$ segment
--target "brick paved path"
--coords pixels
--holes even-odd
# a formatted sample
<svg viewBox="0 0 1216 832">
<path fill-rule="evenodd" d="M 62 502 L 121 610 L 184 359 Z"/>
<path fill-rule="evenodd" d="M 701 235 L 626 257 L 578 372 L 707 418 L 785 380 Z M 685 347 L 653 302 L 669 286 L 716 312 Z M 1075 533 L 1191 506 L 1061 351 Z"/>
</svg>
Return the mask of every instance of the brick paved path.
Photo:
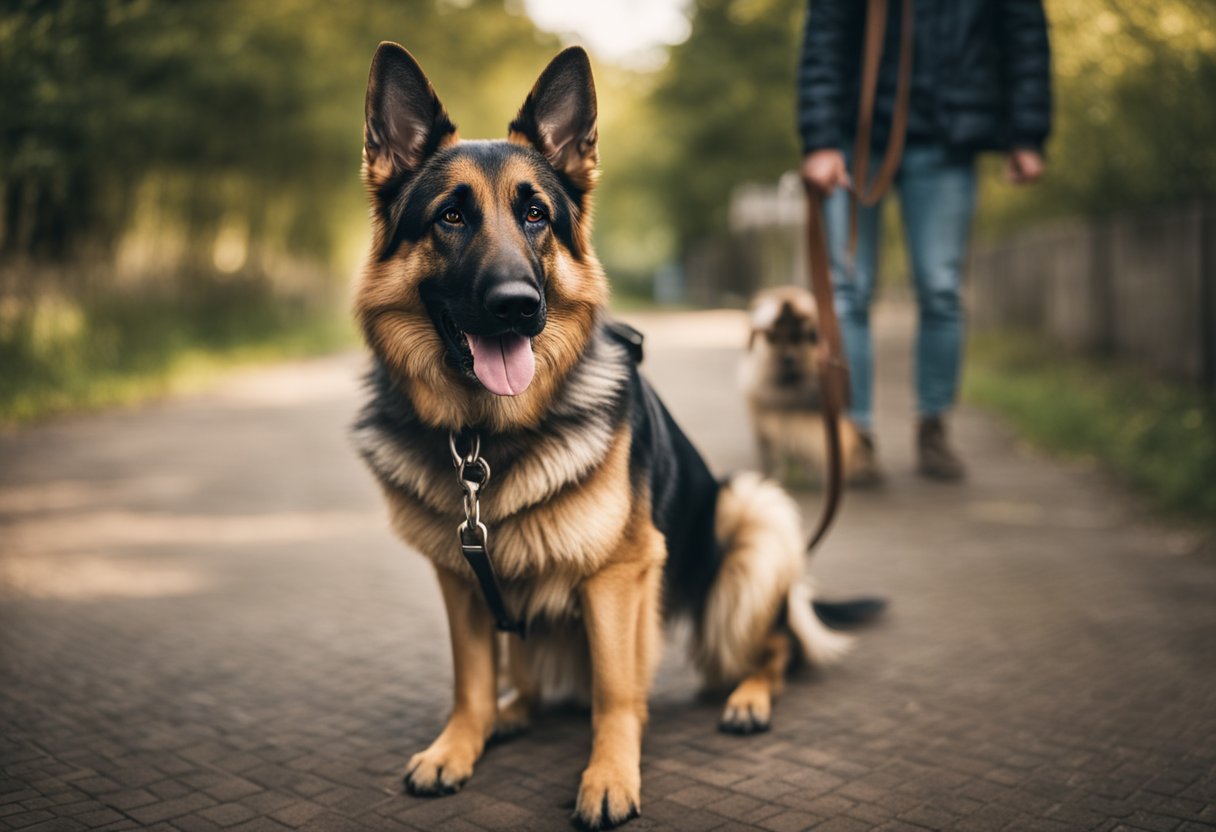
<svg viewBox="0 0 1216 832">
<path fill-rule="evenodd" d="M 491 750 L 462 794 L 432 801 L 401 796 L 396 775 L 405 758 L 435 735 L 448 708 L 449 662 L 441 606 L 426 566 L 389 537 L 376 490 L 349 450 L 343 434 L 354 408 L 357 359 L 345 357 L 250 373 L 203 397 L 59 423 L 0 439 L 0 829 L 53 830 L 154 828 L 163 830 L 564 829 L 590 738 L 585 715 L 554 713 L 523 739 Z M 1191 534 L 1152 523 L 1093 472 L 1059 466 L 1022 449 L 1003 427 L 976 413 L 962 413 L 956 431 L 974 466 L 967 487 L 926 484 L 911 476 L 906 315 L 886 313 L 879 438 L 891 481 L 878 493 L 852 495 L 815 572 L 831 593 L 878 589 L 894 599 L 888 620 L 867 633 L 843 667 L 793 683 L 779 704 L 773 732 L 750 739 L 716 734 L 717 703 L 697 699 L 694 679 L 677 651 L 669 651 L 657 687 L 644 756 L 644 815 L 631 829 L 763 829 L 1188 830 L 1216 827 L 1216 560 Z M 722 314 L 642 320 L 651 333 L 648 372 L 719 471 L 751 464 L 741 405 L 731 397 L 739 318 Z"/>
</svg>

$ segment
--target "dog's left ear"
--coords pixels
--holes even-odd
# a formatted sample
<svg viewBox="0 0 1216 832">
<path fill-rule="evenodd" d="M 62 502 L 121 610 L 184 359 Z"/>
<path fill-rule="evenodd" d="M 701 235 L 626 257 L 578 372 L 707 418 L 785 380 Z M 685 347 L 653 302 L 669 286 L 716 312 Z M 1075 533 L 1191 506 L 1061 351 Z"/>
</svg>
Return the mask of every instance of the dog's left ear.
<svg viewBox="0 0 1216 832">
<path fill-rule="evenodd" d="M 570 47 L 555 57 L 538 79 L 509 129 L 509 139 L 514 142 L 533 146 L 575 187 L 584 192 L 592 190 L 598 174 L 598 138 L 596 94 L 588 54 L 580 47 Z"/>
</svg>

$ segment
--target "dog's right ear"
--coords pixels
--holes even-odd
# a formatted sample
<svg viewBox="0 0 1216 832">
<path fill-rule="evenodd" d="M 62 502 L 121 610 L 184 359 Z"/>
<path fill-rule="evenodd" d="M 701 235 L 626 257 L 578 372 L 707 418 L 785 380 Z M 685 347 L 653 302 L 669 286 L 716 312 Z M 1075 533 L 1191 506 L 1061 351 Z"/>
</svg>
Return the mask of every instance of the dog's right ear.
<svg viewBox="0 0 1216 832">
<path fill-rule="evenodd" d="M 376 192 L 407 180 L 436 150 L 456 142 L 456 129 L 419 64 L 408 51 L 396 43 L 382 42 L 376 51 L 370 71 L 365 101 L 365 116 L 363 166 L 365 183 Z"/>
</svg>

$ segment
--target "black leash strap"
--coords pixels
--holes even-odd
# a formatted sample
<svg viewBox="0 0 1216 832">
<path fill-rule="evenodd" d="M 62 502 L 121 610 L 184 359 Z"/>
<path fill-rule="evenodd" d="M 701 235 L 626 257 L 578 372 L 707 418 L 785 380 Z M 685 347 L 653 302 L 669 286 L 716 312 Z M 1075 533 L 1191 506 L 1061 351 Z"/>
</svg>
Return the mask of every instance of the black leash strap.
<svg viewBox="0 0 1216 832">
<path fill-rule="evenodd" d="M 487 606 L 499 631 L 518 634 L 522 638 L 526 637 L 526 621 L 510 616 L 490 557 L 488 545 L 488 530 L 480 518 L 479 494 L 491 477 L 490 465 L 480 454 L 480 437 L 474 433 L 468 454 L 459 453 L 455 433 L 449 433 L 449 447 L 460 484 L 464 491 L 463 504 L 465 519 L 458 527 L 458 536 L 463 556 L 475 574 Z"/>
</svg>

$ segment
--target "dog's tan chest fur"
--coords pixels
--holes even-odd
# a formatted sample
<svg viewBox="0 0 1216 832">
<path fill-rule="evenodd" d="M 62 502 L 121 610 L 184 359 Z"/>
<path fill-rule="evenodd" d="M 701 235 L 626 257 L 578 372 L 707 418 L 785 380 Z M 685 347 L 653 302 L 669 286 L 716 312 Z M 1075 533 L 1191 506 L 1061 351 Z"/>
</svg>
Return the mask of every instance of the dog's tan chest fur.
<svg viewBox="0 0 1216 832">
<path fill-rule="evenodd" d="M 481 498 L 481 517 L 488 528 L 490 554 L 512 607 L 528 614 L 556 618 L 570 614 L 575 588 L 582 579 L 604 567 L 625 533 L 633 502 L 629 479 L 630 432 L 626 424 L 598 440 L 587 437 L 576 449 L 554 437 L 538 442 L 534 454 L 520 459 L 499 479 L 491 479 Z M 458 545 L 456 530 L 464 518 L 461 503 L 462 492 L 453 469 L 422 465 L 398 449 L 395 471 L 405 476 L 401 485 L 384 485 L 393 528 L 401 539 L 440 567 L 471 577 Z M 377 458 L 384 463 L 392 457 L 391 445 L 381 444 Z M 493 444 L 486 442 L 481 450 L 488 459 L 494 459 Z M 369 437 L 363 437 L 363 447 L 369 447 Z"/>
<path fill-rule="evenodd" d="M 591 338 L 584 355 L 563 382 L 545 423 L 506 442 L 490 432 L 481 437 L 481 452 L 493 471 L 481 495 L 480 514 L 488 529 L 491 557 L 514 610 L 551 616 L 570 605 L 575 586 L 606 563 L 622 538 L 636 499 L 629 480 L 630 429 L 627 422 L 618 423 L 613 414 L 629 382 L 629 358 L 621 346 L 605 338 Z M 440 567 L 473 578 L 460 553 L 456 529 L 464 519 L 461 487 L 444 448 L 422 447 L 373 418 L 356 427 L 352 439 L 379 478 L 388 502 L 394 530 L 401 539 Z M 443 444 L 443 432 L 434 432 L 432 441 Z"/>
</svg>

